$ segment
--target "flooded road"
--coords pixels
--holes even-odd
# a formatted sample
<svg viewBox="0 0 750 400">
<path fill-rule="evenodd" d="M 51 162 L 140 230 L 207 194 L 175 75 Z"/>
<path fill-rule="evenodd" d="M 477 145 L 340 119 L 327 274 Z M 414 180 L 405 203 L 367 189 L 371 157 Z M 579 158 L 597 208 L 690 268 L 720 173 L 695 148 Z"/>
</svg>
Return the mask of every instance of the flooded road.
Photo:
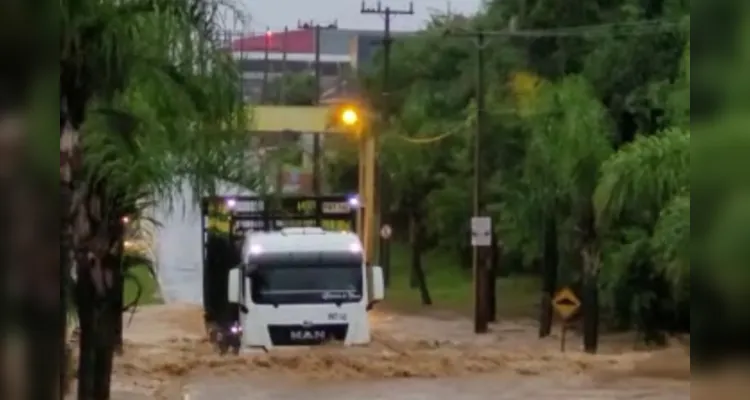
<svg viewBox="0 0 750 400">
<path fill-rule="evenodd" d="M 690 398 L 690 384 L 648 380 L 633 380 L 605 383 L 583 377 L 536 377 L 496 374 L 487 377 L 424 379 L 401 379 L 330 384 L 310 384 L 272 385 L 260 382 L 240 382 L 229 380 L 200 384 L 187 388 L 187 397 L 191 400 L 214 399 L 218 396 L 227 400 L 314 400 L 322 399 L 341 400 L 347 399 L 370 400 L 424 400 L 453 399 L 472 400 L 476 399 L 511 400 L 525 399 L 534 400 L 616 400 L 623 399 L 680 400 Z"/>
<path fill-rule="evenodd" d="M 594 356 L 575 350 L 580 340 L 573 337 L 566 353 L 560 352 L 558 338 L 537 340 L 534 323 L 507 322 L 494 325 L 490 334 L 473 336 L 469 320 L 393 315 L 382 312 L 373 313 L 373 343 L 365 348 L 344 348 L 333 346 L 274 350 L 270 353 L 247 352 L 237 356 L 219 357 L 204 338 L 201 310 L 194 306 L 169 305 L 143 308 L 126 331 L 125 354 L 116 361 L 113 399 L 129 400 L 150 399 L 231 400 L 282 400 L 353 399 L 361 400 L 484 399 L 567 399 L 576 400 L 599 399 L 690 399 L 690 377 L 689 354 L 680 348 L 653 352 L 632 351 L 632 342 L 612 341 L 603 343 L 601 354 Z"/>
</svg>

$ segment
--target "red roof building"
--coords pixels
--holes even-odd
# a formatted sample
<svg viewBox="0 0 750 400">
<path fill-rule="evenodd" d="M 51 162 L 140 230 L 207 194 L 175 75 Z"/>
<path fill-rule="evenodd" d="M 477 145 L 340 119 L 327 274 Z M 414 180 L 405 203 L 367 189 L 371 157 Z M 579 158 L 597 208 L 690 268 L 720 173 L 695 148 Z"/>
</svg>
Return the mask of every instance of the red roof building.
<svg viewBox="0 0 750 400">
<path fill-rule="evenodd" d="M 315 29 L 301 24 L 300 28 L 286 31 L 247 33 L 242 33 L 241 37 L 235 33 L 224 37 L 223 44 L 224 48 L 229 49 L 243 73 L 243 96 L 248 102 L 269 97 L 269 83 L 286 74 L 306 73 L 313 74 L 315 57 Z M 379 31 L 368 31 L 345 29 L 338 29 L 333 25 L 320 30 L 320 43 L 321 101 L 325 103 L 336 102 L 343 98 L 347 98 L 357 92 L 351 79 L 352 71 L 367 61 L 381 44 L 383 34 Z"/>
<path fill-rule="evenodd" d="M 311 54 L 315 52 L 315 32 L 311 29 L 302 29 L 298 30 L 291 30 L 287 32 L 271 32 L 263 34 L 257 34 L 232 41 L 232 52 L 263 52 L 267 49 L 271 52 L 304 53 Z"/>
</svg>

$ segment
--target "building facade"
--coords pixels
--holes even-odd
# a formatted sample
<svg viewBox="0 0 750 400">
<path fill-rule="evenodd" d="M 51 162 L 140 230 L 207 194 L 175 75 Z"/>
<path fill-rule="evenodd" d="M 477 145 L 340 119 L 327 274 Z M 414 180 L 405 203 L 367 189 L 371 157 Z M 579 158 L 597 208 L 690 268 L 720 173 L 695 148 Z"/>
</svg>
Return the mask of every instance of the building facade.
<svg viewBox="0 0 750 400">
<path fill-rule="evenodd" d="M 274 80 L 282 78 L 286 74 L 315 74 L 316 44 L 315 29 L 308 25 L 297 29 L 278 32 L 253 33 L 241 36 L 229 35 L 224 44 L 224 48 L 230 48 L 233 57 L 237 62 L 243 75 L 242 95 L 247 103 L 262 104 L 266 101 Z M 334 102 L 339 99 L 357 96 L 353 89 L 357 69 L 366 68 L 382 44 L 383 32 L 374 30 L 339 29 L 335 26 L 321 27 L 320 36 L 321 103 Z M 312 162 L 313 134 L 302 132 L 282 140 L 286 143 L 296 143 L 300 150 L 301 157 L 299 163 L 290 163 L 275 172 L 272 186 L 281 186 L 285 192 L 310 193 L 312 188 Z M 276 143 L 272 145 L 263 146 L 267 151 L 286 144 Z M 404 34 L 395 31 L 394 36 Z"/>
<path fill-rule="evenodd" d="M 253 33 L 231 40 L 231 53 L 240 66 L 244 78 L 243 97 L 249 102 L 258 103 L 263 101 L 264 86 L 267 91 L 270 83 L 286 74 L 315 73 L 315 29 L 309 26 L 303 26 L 298 29 L 278 32 Z M 382 43 L 382 31 L 368 30 L 340 29 L 334 26 L 321 27 L 320 47 L 321 75 L 321 93 L 324 101 L 342 94 L 353 86 L 350 81 L 354 75 L 354 70 L 367 64 Z M 395 31 L 394 35 L 403 34 Z"/>
</svg>

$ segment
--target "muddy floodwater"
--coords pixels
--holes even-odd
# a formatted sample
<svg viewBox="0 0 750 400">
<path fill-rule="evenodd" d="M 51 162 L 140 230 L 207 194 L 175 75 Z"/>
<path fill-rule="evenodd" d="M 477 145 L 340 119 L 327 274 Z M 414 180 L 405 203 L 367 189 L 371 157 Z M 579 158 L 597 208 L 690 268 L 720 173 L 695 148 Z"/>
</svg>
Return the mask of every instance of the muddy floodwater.
<svg viewBox="0 0 750 400">
<path fill-rule="evenodd" d="M 373 312 L 373 342 L 369 347 L 347 348 L 332 346 L 273 350 L 269 353 L 245 352 L 238 356 L 218 356 L 204 338 L 202 312 L 197 306 L 173 305 L 143 307 L 126 330 L 125 354 L 116 360 L 113 394 L 113 400 L 165 399 L 196 400 L 290 400 L 345 399 L 370 400 L 497 399 L 559 400 L 620 399 L 691 399 L 689 352 L 680 346 L 658 351 L 634 351 L 632 340 L 604 340 L 601 354 L 589 355 L 578 351 L 579 338 L 573 336 L 566 352 L 560 352 L 558 336 L 542 340 L 536 339 L 536 326 L 531 322 L 505 322 L 494 325 L 490 334 L 478 336 L 472 334 L 470 320 L 394 315 L 383 312 Z"/>
<path fill-rule="evenodd" d="M 488 377 L 424 379 L 400 379 L 338 383 L 334 385 L 326 384 L 286 384 L 282 382 L 244 382 L 229 380 L 198 384 L 186 389 L 188 399 L 213 399 L 217 396 L 229 400 L 314 400 L 325 399 L 342 400 L 346 399 L 381 400 L 430 400 L 441 399 L 482 400 L 489 399 L 578 400 L 651 399 L 655 400 L 690 399 L 690 384 L 644 380 L 629 380 L 625 382 L 597 382 L 588 378 L 552 377 L 535 377 L 512 375 L 493 375 Z"/>
</svg>

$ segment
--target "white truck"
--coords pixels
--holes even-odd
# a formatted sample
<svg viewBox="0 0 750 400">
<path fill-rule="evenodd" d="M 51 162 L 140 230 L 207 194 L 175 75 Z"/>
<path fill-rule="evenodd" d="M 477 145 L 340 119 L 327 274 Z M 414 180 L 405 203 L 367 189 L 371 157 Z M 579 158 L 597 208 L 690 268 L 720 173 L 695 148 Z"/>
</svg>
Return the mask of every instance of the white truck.
<svg viewBox="0 0 750 400">
<path fill-rule="evenodd" d="M 371 339 L 368 311 L 372 305 L 384 298 L 383 270 L 377 266 L 366 266 L 361 242 L 356 234 L 350 232 L 328 231 L 316 228 L 285 228 L 278 231 L 246 233 L 243 245 L 241 265 L 229 271 L 229 302 L 239 307 L 238 318 L 230 333 L 238 338 L 236 347 L 256 347 L 269 349 L 275 346 L 313 345 L 334 341 L 349 345 L 361 345 L 369 343 Z"/>
</svg>

